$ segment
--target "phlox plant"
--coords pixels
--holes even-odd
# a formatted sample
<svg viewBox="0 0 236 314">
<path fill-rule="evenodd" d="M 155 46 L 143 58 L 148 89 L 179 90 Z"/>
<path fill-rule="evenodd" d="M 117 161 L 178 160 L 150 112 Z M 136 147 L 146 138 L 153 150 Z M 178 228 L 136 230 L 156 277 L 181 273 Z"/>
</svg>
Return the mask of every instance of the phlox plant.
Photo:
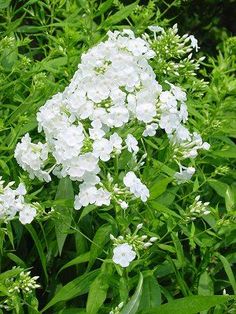
<svg viewBox="0 0 236 314">
<path fill-rule="evenodd" d="M 143 7 L 134 2 L 126 6 L 122 2 L 108 0 L 98 5 L 93 1 L 52 1 L 51 7 L 43 2 L 24 5 L 26 15 L 12 21 L 13 34 L 32 32 L 34 39 L 31 47 L 30 37 L 16 36 L 9 32 L 1 41 L 1 58 L 5 91 L 13 88 L 13 95 L 2 96 L 2 113 L 9 118 L 3 124 L 2 148 L 7 152 L 1 162 L 4 172 L 0 183 L 1 257 L 3 271 L 0 275 L 0 311 L 18 313 L 108 313 L 112 314 L 141 313 L 235 313 L 236 282 L 233 269 L 235 262 L 235 173 L 232 160 L 235 156 L 235 127 L 232 122 L 235 112 L 232 102 L 236 87 L 233 71 L 235 67 L 235 42 L 233 38 L 225 42 L 218 59 L 204 58 L 195 35 L 178 33 L 178 25 L 169 26 L 163 15 L 172 7 L 180 6 L 182 1 L 173 1 L 162 14 L 153 0 Z M 7 2 L 3 5 L 9 19 L 12 9 L 17 14 L 22 8 L 10 6 Z M 53 45 L 39 49 L 46 39 Z M 62 28 L 66 33 L 55 33 L 55 28 Z M 19 27 L 21 20 L 26 17 L 27 24 Z M 80 31 L 73 31 L 74 20 Z M 11 97 L 19 106 L 9 104 Z M 119 25 L 127 17 L 127 25 Z M 46 29 L 48 34 L 36 35 Z M 20 69 L 27 69 L 23 76 Z M 76 14 L 82 19 L 78 22 Z"/>
</svg>

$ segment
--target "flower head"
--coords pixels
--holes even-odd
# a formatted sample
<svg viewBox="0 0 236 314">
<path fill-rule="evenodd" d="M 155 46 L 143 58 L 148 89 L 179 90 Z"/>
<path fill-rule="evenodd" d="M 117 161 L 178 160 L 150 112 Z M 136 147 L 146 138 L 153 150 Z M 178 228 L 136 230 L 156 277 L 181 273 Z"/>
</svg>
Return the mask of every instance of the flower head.
<svg viewBox="0 0 236 314">
<path fill-rule="evenodd" d="M 113 251 L 113 262 L 123 267 L 128 267 L 130 263 L 130 262 L 134 260 L 136 256 L 136 254 L 133 250 L 132 246 L 127 243 L 123 243 L 116 246 Z"/>
</svg>

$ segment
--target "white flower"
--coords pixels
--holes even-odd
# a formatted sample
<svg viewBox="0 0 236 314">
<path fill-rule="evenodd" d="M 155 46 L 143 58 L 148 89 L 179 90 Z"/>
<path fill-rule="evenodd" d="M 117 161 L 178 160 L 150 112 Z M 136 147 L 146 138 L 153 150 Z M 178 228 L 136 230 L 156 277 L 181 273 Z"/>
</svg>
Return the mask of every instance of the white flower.
<svg viewBox="0 0 236 314">
<path fill-rule="evenodd" d="M 125 142 L 127 146 L 128 151 L 132 153 L 133 151 L 134 153 L 135 154 L 137 153 L 139 149 L 138 145 L 138 141 L 136 139 L 132 134 L 128 134 L 126 139 Z"/>
<path fill-rule="evenodd" d="M 94 120 L 91 124 L 93 128 L 89 128 L 89 132 L 90 138 L 94 140 L 98 140 L 102 138 L 105 134 L 104 130 L 102 128 L 102 124 L 100 120 Z"/>
<path fill-rule="evenodd" d="M 180 143 L 186 141 L 190 141 L 191 139 L 191 135 L 187 128 L 182 125 L 178 125 L 180 126 L 176 129 L 174 136 L 171 138 L 174 143 Z"/>
<path fill-rule="evenodd" d="M 120 201 L 119 204 L 120 205 L 122 209 L 126 210 L 128 207 L 128 206 L 127 202 L 124 201 Z"/>
<path fill-rule="evenodd" d="M 191 167 L 188 167 L 180 166 L 180 172 L 176 172 L 174 176 L 177 181 L 178 184 L 181 184 L 186 182 L 190 180 L 195 172 L 195 168 Z"/>
<path fill-rule="evenodd" d="M 131 193 L 133 194 L 138 198 L 140 197 L 143 202 L 146 202 L 149 196 L 149 191 L 147 187 L 143 184 L 139 178 L 138 179 L 134 173 L 134 172 L 131 171 L 127 173 L 123 179 L 123 181 L 126 187 L 128 187 Z"/>
<path fill-rule="evenodd" d="M 74 205 L 75 209 L 80 209 L 81 207 L 85 207 L 89 205 L 89 204 L 93 204 L 96 202 L 96 198 L 97 190 L 95 186 L 88 186 L 81 184 L 80 186 L 80 190 L 79 194 L 75 196 L 75 200 Z"/>
<path fill-rule="evenodd" d="M 126 123 L 128 122 L 129 118 L 129 113 L 127 109 L 125 107 L 121 106 L 117 106 L 115 107 L 111 107 L 109 117 L 109 125 L 111 126 L 120 127 Z"/>
<path fill-rule="evenodd" d="M 90 84 L 88 84 L 89 87 L 87 91 L 87 97 L 95 103 L 100 103 L 100 102 L 108 97 L 110 92 L 106 85 L 101 82 L 97 81 L 99 82 L 93 82 Z"/>
<path fill-rule="evenodd" d="M 111 197 L 110 193 L 106 190 L 102 188 L 98 189 L 94 186 L 89 185 L 86 181 L 84 183 L 80 185 L 80 190 L 79 194 L 75 196 L 74 204 L 74 208 L 78 210 L 82 207 L 86 207 L 90 204 L 95 204 L 98 206 L 106 205 L 106 206 L 110 205 L 110 201 Z"/>
<path fill-rule="evenodd" d="M 159 124 L 161 128 L 165 130 L 168 135 L 174 132 L 180 125 L 180 118 L 177 112 L 175 113 L 166 113 L 166 112 L 162 114 L 161 117 Z"/>
<path fill-rule="evenodd" d="M 196 53 L 200 48 L 198 45 L 198 40 L 193 36 L 195 35 L 191 35 L 187 38 L 189 39 L 191 43 L 190 43 L 192 48 L 196 50 Z"/>
<path fill-rule="evenodd" d="M 106 205 L 106 206 L 110 205 L 110 201 L 111 197 L 110 193 L 106 190 L 102 188 L 99 188 L 97 191 L 96 195 L 96 199 L 95 204 L 98 206 Z"/>
<path fill-rule="evenodd" d="M 5 187 L 3 185 L 4 181 L 0 181 L 0 219 L 3 219 L 7 221 L 13 219 L 18 212 L 19 214 L 19 220 L 20 220 L 22 224 L 31 223 L 34 218 L 36 215 L 36 209 L 30 205 L 26 203 L 25 204 L 24 196 L 26 193 L 26 189 L 23 183 L 20 183 L 17 189 L 14 190 L 10 187 L 12 186 L 14 182 L 12 182 Z"/>
<path fill-rule="evenodd" d="M 57 163 L 63 163 L 68 160 L 72 159 L 73 157 L 77 157 L 80 153 L 81 149 L 83 146 L 84 135 L 83 132 L 83 128 L 81 125 L 75 126 L 76 125 L 72 125 L 65 128 L 58 132 L 57 136 L 54 136 L 55 140 L 53 141 L 54 147 L 53 155 L 57 161 Z"/>
<path fill-rule="evenodd" d="M 27 171 L 32 179 L 35 177 L 39 178 L 40 180 L 44 180 L 48 183 L 51 179 L 50 176 L 46 171 L 42 170 L 46 161 L 48 157 L 48 146 L 47 144 L 43 144 L 39 141 L 38 144 L 33 144 L 30 137 L 28 133 L 27 133 L 17 145 L 15 151 L 14 155 L 18 163 L 23 169 Z"/>
<path fill-rule="evenodd" d="M 136 111 L 137 119 L 146 123 L 150 123 L 153 119 L 156 114 L 156 109 L 154 104 L 150 103 L 143 103 L 138 105 L 137 104 Z"/>
<path fill-rule="evenodd" d="M 148 29 L 153 32 L 156 33 L 160 32 L 164 32 L 164 29 L 162 27 L 155 25 L 150 25 L 152 26 L 148 26 Z"/>
<path fill-rule="evenodd" d="M 17 194 L 21 195 L 25 195 L 27 192 L 24 184 L 22 183 L 20 183 L 17 188 L 16 190 Z"/>
<path fill-rule="evenodd" d="M 94 156 L 98 157 L 103 161 L 107 161 L 110 159 L 110 155 L 113 149 L 113 148 L 109 140 L 102 138 L 102 139 L 94 141 L 93 146 L 93 152 Z"/>
<path fill-rule="evenodd" d="M 146 125 L 145 131 L 144 129 L 142 136 L 143 135 L 145 137 L 150 136 L 154 136 L 156 133 L 157 128 L 158 130 L 158 125 L 157 123 L 153 123 L 149 125 Z"/>
<path fill-rule="evenodd" d="M 98 165 L 98 158 L 94 156 L 95 155 L 89 152 L 79 156 L 79 157 L 71 159 L 68 163 L 65 163 L 64 167 L 61 172 L 64 176 L 69 175 L 72 180 L 76 180 L 80 181 L 84 179 L 84 177 L 88 175 L 89 172 L 91 176 L 92 175 L 95 175 L 99 173 L 100 169 Z"/>
<path fill-rule="evenodd" d="M 113 133 L 110 137 L 110 139 L 109 140 L 113 148 L 118 153 L 120 153 L 122 149 L 122 139 L 117 133 Z"/>
<path fill-rule="evenodd" d="M 135 251 L 133 251 L 133 247 L 127 243 L 123 243 L 116 246 L 113 250 L 113 258 L 112 258 L 114 262 L 122 267 L 128 267 L 130 263 L 131 262 L 135 259 L 136 255 Z"/>
<path fill-rule="evenodd" d="M 185 102 L 187 100 L 186 93 L 179 87 L 172 84 L 168 82 L 168 83 L 171 87 L 171 91 L 175 97 L 176 99 L 177 100 L 183 102 Z"/>
<path fill-rule="evenodd" d="M 27 204 L 24 206 L 23 206 L 22 210 L 19 211 L 19 219 L 22 224 L 28 224 L 32 222 L 35 217 L 37 213 L 35 208 Z"/>
</svg>

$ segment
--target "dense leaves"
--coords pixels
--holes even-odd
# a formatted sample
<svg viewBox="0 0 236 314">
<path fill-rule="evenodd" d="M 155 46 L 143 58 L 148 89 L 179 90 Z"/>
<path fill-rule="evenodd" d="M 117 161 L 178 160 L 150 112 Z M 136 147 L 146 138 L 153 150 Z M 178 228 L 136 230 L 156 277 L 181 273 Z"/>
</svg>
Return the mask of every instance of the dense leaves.
<svg viewBox="0 0 236 314">
<path fill-rule="evenodd" d="M 236 155 L 236 111 L 235 107 L 236 83 L 234 75 L 236 68 L 236 37 L 229 37 L 233 31 L 224 18 L 234 1 L 226 1 L 225 7 L 219 0 L 220 16 L 213 1 L 204 1 L 206 14 L 202 15 L 202 5 L 195 1 L 98 1 L 71 0 L 31 1 L 0 1 L 0 83 L 0 144 L 1 156 L 0 161 L 1 175 L 5 181 L 25 182 L 28 192 L 28 202 L 37 202 L 41 211 L 33 224 L 23 226 L 16 220 L 6 223 L 1 220 L 0 237 L 1 271 L 0 277 L 0 313 L 5 313 L 6 308 L 1 309 L 9 301 L 12 307 L 9 311 L 13 313 L 58 313 L 62 314 L 85 313 L 143 313 L 234 313 L 236 288 L 236 183 L 235 159 Z M 112 206 L 98 208 L 91 205 L 79 211 L 73 210 L 73 197 L 77 187 L 68 179 L 55 179 L 50 183 L 43 183 L 38 180 L 30 180 L 26 173 L 18 166 L 14 158 L 15 145 L 25 133 L 30 131 L 34 140 L 42 140 L 37 132 L 36 112 L 53 94 L 64 89 L 76 70 L 83 52 L 104 39 L 108 30 L 130 28 L 138 35 L 149 31 L 148 26 L 155 25 L 165 28 L 179 22 L 180 34 L 193 32 L 198 37 L 202 49 L 198 54 L 207 56 L 197 73 L 193 75 L 193 65 L 185 59 L 179 77 L 170 68 L 172 61 L 177 62 L 182 58 L 174 48 L 171 35 L 153 50 L 165 56 L 162 63 L 154 60 L 151 65 L 164 85 L 166 81 L 182 86 L 188 93 L 189 126 L 193 132 L 197 130 L 212 147 L 208 152 L 202 151 L 192 165 L 197 169 L 192 180 L 182 185 L 177 185 L 172 175 L 178 170 L 174 161 L 174 154 L 166 138 L 161 132 L 152 138 L 144 138 L 142 152 L 148 155 L 139 174 L 150 190 L 148 202 L 123 213 Z M 116 237 L 122 234 L 135 232 L 137 225 L 143 223 L 141 234 L 157 238 L 156 242 L 125 269 L 113 263 L 111 233 Z M 25 292 L 17 294 L 11 292 L 11 285 L 21 285 L 20 274 L 30 269 L 32 276 L 40 276 L 36 281 L 41 287 L 30 295 Z M 190 208 L 198 194 L 203 202 L 209 202 L 210 214 L 197 217 L 191 216 Z M 122 155 L 113 172 L 132 167 L 129 155 Z M 139 130 L 132 130 L 136 135 L 140 137 Z"/>
</svg>

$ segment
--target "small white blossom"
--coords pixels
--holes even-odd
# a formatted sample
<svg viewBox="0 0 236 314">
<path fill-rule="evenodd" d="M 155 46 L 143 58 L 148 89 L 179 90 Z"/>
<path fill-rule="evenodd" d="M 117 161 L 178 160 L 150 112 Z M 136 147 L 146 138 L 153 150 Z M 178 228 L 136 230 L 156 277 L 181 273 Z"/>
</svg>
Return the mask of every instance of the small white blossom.
<svg viewBox="0 0 236 314">
<path fill-rule="evenodd" d="M 143 136 L 145 137 L 150 136 L 154 136 L 156 133 L 157 128 L 158 130 L 158 125 L 157 123 L 153 123 L 149 125 L 146 125 L 146 127 L 144 131 L 143 132 Z"/>
<path fill-rule="evenodd" d="M 113 258 L 112 258 L 114 262 L 122 267 L 128 267 L 130 263 L 131 262 L 135 259 L 136 255 L 135 250 L 134 252 L 132 246 L 127 243 L 123 243 L 116 246 L 113 250 Z"/>
<path fill-rule="evenodd" d="M 195 172 L 195 168 L 191 167 L 185 167 L 181 166 L 180 168 L 180 172 L 176 172 L 174 176 L 177 181 L 178 184 L 181 184 L 186 182 L 190 180 Z"/>
<path fill-rule="evenodd" d="M 103 161 L 107 161 L 110 159 L 110 155 L 113 149 L 113 148 L 109 140 L 102 138 L 102 139 L 94 141 L 93 146 L 93 152 L 94 156 L 98 157 Z"/>
<path fill-rule="evenodd" d="M 22 224 L 28 224 L 32 222 L 35 217 L 37 213 L 35 208 L 32 206 L 28 204 L 26 204 L 19 212 L 19 219 Z"/>
<path fill-rule="evenodd" d="M 17 189 L 12 189 L 11 186 L 14 183 L 8 184 L 5 188 L 3 185 L 4 181 L 0 181 L 0 219 L 6 221 L 11 220 L 15 217 L 18 212 L 19 216 L 19 219 L 22 224 L 31 223 L 34 218 L 35 218 L 36 214 L 36 209 L 32 206 L 31 205 L 26 203 L 24 197 L 26 193 L 26 189 L 23 183 L 20 183 Z"/>
<path fill-rule="evenodd" d="M 25 170 L 29 172 L 31 178 L 37 177 L 41 180 L 46 180 L 44 181 L 49 182 L 51 180 L 50 176 L 46 171 L 42 170 L 46 161 L 48 157 L 48 148 L 47 144 L 43 144 L 39 142 L 38 144 L 33 144 L 30 137 L 28 133 L 22 138 L 22 139 L 20 143 L 17 144 L 14 155 L 19 165 Z"/>
<path fill-rule="evenodd" d="M 122 139 L 117 133 L 113 133 L 110 137 L 110 139 L 109 140 L 113 148 L 118 153 L 120 153 L 122 149 Z"/>
<path fill-rule="evenodd" d="M 140 197 L 143 202 L 146 202 L 149 196 L 149 191 L 147 187 L 143 184 L 139 178 L 138 179 L 134 173 L 134 172 L 131 171 L 127 173 L 123 179 L 123 181 L 126 187 L 129 188 L 130 192 L 136 196 L 138 198 Z"/>
<path fill-rule="evenodd" d="M 187 38 L 189 39 L 191 43 L 190 43 L 192 48 L 196 50 L 197 52 L 200 48 L 198 45 L 198 40 L 193 36 L 195 35 L 191 35 Z"/>
<path fill-rule="evenodd" d="M 134 153 L 135 154 L 137 153 L 139 149 L 138 146 L 138 142 L 135 137 L 131 134 L 128 134 L 126 139 L 125 142 L 127 146 L 128 151 L 132 153 L 133 151 Z"/>
</svg>

